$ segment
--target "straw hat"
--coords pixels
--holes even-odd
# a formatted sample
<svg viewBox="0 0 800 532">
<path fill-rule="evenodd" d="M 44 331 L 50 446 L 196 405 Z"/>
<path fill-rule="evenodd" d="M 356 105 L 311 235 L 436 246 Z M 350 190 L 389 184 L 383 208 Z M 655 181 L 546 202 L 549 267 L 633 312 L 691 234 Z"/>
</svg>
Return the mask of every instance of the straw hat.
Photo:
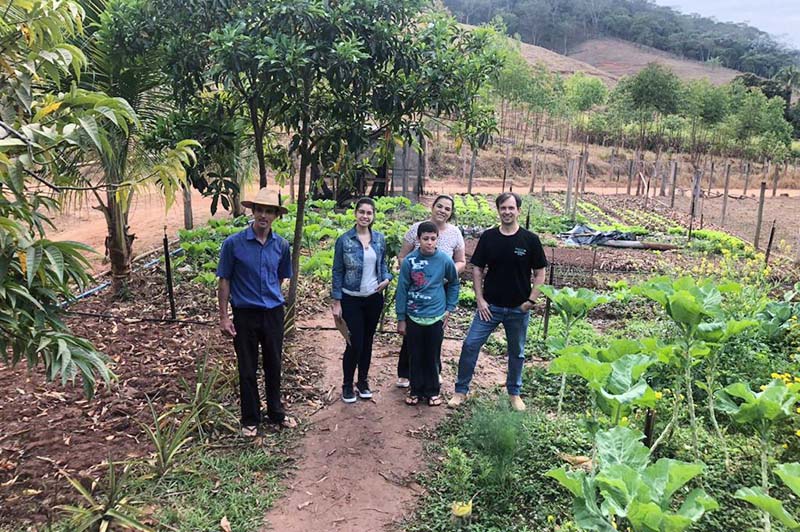
<svg viewBox="0 0 800 532">
<path fill-rule="evenodd" d="M 253 209 L 255 205 L 258 205 L 276 208 L 282 216 L 287 214 L 288 210 L 284 206 L 280 205 L 276 195 L 269 192 L 267 188 L 261 188 L 252 200 L 241 201 L 242 207 Z"/>
</svg>

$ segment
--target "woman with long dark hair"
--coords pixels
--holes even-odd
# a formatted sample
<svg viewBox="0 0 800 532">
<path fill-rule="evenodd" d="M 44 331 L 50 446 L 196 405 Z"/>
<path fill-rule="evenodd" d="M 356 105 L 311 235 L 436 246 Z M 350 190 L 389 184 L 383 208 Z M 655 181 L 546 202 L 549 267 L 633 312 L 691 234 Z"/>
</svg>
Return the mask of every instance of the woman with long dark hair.
<svg viewBox="0 0 800 532">
<path fill-rule="evenodd" d="M 442 252 L 453 260 L 458 274 L 462 273 L 466 265 L 465 250 L 465 242 L 459 228 L 452 223 L 456 217 L 455 201 L 451 196 L 442 194 L 436 197 L 432 205 L 429 221 L 435 224 L 439 232 L 437 250 Z M 419 247 L 419 240 L 417 234 L 419 226 L 422 222 L 417 222 L 411 226 L 405 235 L 402 247 L 398 255 L 398 263 L 401 264 L 406 256 Z M 398 362 L 397 373 L 398 377 L 397 386 L 403 388 L 409 387 L 409 359 L 407 345 L 404 337 Z M 441 361 L 437 359 L 437 368 L 441 371 Z"/>
<path fill-rule="evenodd" d="M 349 331 L 349 339 L 343 357 L 343 375 L 342 400 L 346 403 L 356 402 L 356 390 L 361 399 L 370 399 L 372 395 L 368 380 L 373 340 L 384 303 L 383 291 L 391 280 L 386 261 L 386 243 L 384 235 L 372 229 L 375 216 L 375 203 L 370 197 L 362 197 L 355 205 L 355 226 L 340 236 L 335 243 L 334 258 L 332 273 L 332 313 L 335 320 L 344 320 Z M 359 374 L 354 388 L 354 377 L 357 368 Z"/>
</svg>

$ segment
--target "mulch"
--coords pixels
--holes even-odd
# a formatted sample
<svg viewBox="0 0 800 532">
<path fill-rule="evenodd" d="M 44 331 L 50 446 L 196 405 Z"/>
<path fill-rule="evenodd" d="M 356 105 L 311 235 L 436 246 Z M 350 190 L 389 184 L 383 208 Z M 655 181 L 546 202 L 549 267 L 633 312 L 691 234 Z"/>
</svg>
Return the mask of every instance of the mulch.
<svg viewBox="0 0 800 532">
<path fill-rule="evenodd" d="M 207 323 L 141 322 L 142 318 L 169 318 L 169 308 L 162 272 L 154 269 L 135 274 L 131 282 L 132 301 L 120 302 L 112 300 L 107 290 L 72 305 L 69 310 L 92 314 L 112 314 L 113 319 L 69 314 L 64 319 L 76 334 L 88 339 L 112 360 L 118 380 L 110 386 L 101 386 L 93 399 L 86 399 L 79 381 L 72 386 L 44 380 L 42 366 L 27 370 L 24 361 L 14 368 L 3 367 L 0 375 L 0 525 L 55 520 L 56 505 L 76 502 L 80 499 L 60 472 L 85 481 L 102 477 L 108 460 L 120 461 L 148 457 L 153 448 L 139 423 L 152 425 L 153 420 L 146 400 L 150 397 L 159 413 L 170 405 L 187 400 L 184 382 L 194 385 L 197 367 L 207 358 L 210 365 L 233 371 L 235 364 L 232 342 L 219 334 L 215 290 L 183 282 L 175 287 L 178 318 Z M 289 405 L 298 403 L 309 409 L 316 404 L 312 398 L 320 394 L 312 384 L 316 370 L 307 367 L 304 356 L 288 353 L 284 363 L 285 381 L 297 383 L 283 388 L 292 392 L 283 399 Z M 237 392 L 231 389 L 228 400 L 232 411 L 238 413 Z M 301 319 L 315 308 L 303 308 L 298 315 Z"/>
</svg>

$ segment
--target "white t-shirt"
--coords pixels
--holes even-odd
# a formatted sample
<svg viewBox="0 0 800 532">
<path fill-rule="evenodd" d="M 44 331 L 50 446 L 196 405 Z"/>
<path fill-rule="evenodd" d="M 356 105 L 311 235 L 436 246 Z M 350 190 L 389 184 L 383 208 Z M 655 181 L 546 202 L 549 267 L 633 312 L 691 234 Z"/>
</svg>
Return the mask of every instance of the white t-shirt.
<svg viewBox="0 0 800 532">
<path fill-rule="evenodd" d="M 437 245 L 437 249 L 452 259 L 455 251 L 456 249 L 465 250 L 465 243 L 460 230 L 455 226 L 448 223 L 445 230 L 439 233 Z M 404 236 L 404 241 L 409 244 L 413 245 L 416 250 L 419 246 L 419 242 L 417 236 L 418 227 L 423 222 L 415 222 Z"/>
<path fill-rule="evenodd" d="M 349 295 L 359 297 L 364 297 L 374 294 L 378 286 L 377 271 L 377 256 L 373 247 L 370 245 L 364 249 L 362 274 L 360 288 L 358 292 L 349 291 L 345 289 L 342 290 Z"/>
</svg>

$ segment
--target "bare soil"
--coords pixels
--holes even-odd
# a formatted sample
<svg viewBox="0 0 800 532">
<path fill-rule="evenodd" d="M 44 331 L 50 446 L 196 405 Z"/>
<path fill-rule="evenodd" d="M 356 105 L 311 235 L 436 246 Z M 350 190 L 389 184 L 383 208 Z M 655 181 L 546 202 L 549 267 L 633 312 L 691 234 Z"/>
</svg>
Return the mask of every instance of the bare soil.
<svg viewBox="0 0 800 532">
<path fill-rule="evenodd" d="M 114 314 L 114 319 L 73 315 L 67 316 L 67 323 L 75 333 L 88 339 L 111 358 L 119 380 L 110 387 L 101 387 L 93 400 L 86 399 L 81 388 L 46 382 L 39 367 L 27 371 L 24 362 L 13 368 L 3 366 L 0 372 L 0 466 L 0 523 L 6 524 L 45 520 L 54 505 L 76 500 L 60 470 L 78 478 L 96 478 L 102 474 L 100 464 L 108 459 L 123 460 L 145 456 L 152 449 L 137 422 L 153 423 L 145 399 L 150 396 L 159 412 L 165 404 L 178 402 L 182 397 L 181 378 L 193 383 L 195 365 L 208 352 L 211 362 L 223 362 L 231 348 L 214 327 L 136 321 L 140 318 L 162 318 L 166 313 L 166 298 L 158 279 L 143 272 L 132 280 L 132 289 L 139 295 L 134 303 L 113 303 L 104 292 L 73 306 L 72 311 Z M 185 293 L 179 285 L 176 296 L 179 302 L 179 315 L 199 320 L 210 319 L 209 302 L 204 309 L 198 294 Z"/>
<path fill-rule="evenodd" d="M 296 464 L 297 469 L 288 481 L 289 487 L 285 495 L 266 516 L 265 530 L 287 532 L 347 530 L 381 530 L 411 515 L 417 496 L 424 496 L 424 489 L 415 482 L 415 474 L 428 468 L 424 451 L 425 436 L 435 430 L 438 423 L 447 412 L 445 406 L 431 407 L 422 402 L 415 407 L 404 404 L 405 391 L 395 386 L 400 338 L 393 334 L 379 334 L 376 338 L 369 381 L 374 395 L 372 400 L 346 404 L 339 400 L 341 389 L 341 354 L 345 343 L 337 331 L 320 331 L 307 339 L 326 348 L 318 351 L 323 371 L 322 385 L 327 391 L 332 404 L 308 418 L 309 428 L 305 435 Z M 479 360 L 474 384 L 479 388 L 504 384 L 506 361 L 483 354 Z M 448 397 L 453 388 L 454 372 L 460 350 L 460 340 L 445 340 L 443 347 L 443 393 Z M 318 315 L 309 325 L 332 326 L 332 318 Z"/>
<path fill-rule="evenodd" d="M 610 38 L 603 38 L 585 41 L 569 52 L 569 57 L 588 64 L 604 72 L 609 76 L 617 78 L 634 75 L 651 63 L 659 63 L 669 68 L 683 80 L 707 79 L 715 85 L 727 84 L 741 72 L 721 66 L 714 66 L 697 61 L 681 58 L 670 53 L 622 40 Z"/>
</svg>

